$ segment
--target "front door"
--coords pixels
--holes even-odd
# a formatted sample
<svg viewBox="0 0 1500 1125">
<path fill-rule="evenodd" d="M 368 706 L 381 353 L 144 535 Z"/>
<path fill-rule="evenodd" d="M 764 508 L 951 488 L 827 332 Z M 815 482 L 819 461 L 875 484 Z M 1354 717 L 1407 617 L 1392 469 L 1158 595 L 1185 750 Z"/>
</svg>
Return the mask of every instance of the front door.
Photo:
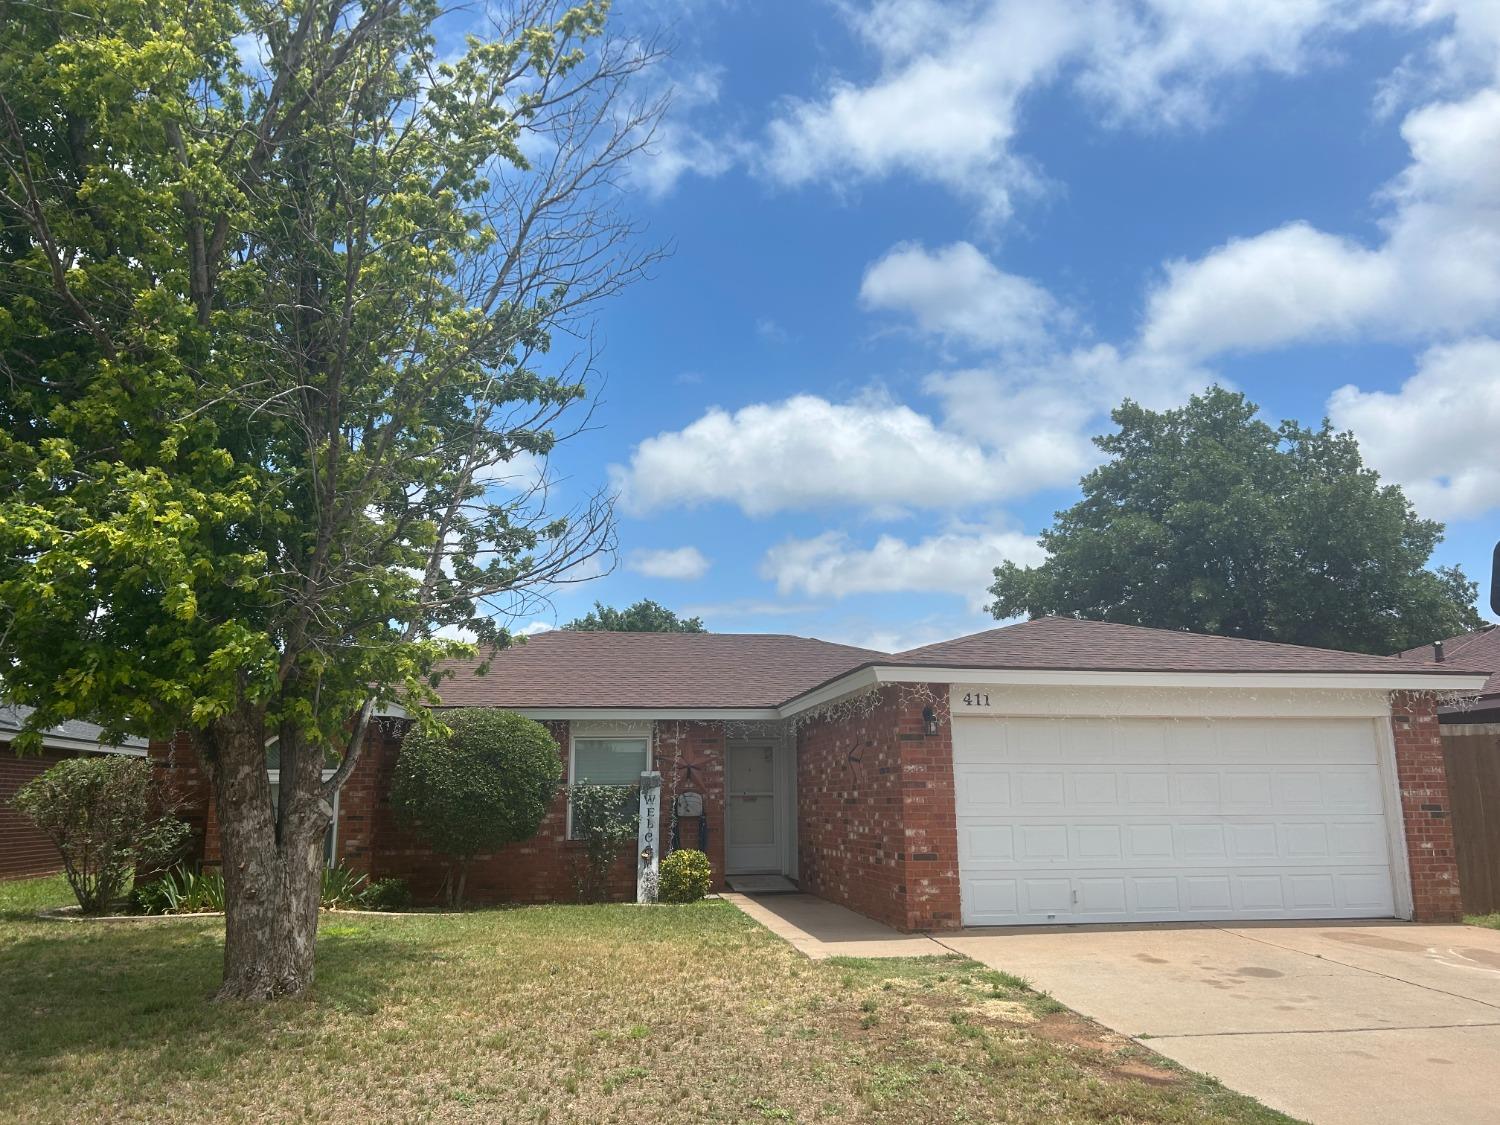
<svg viewBox="0 0 1500 1125">
<path fill-rule="evenodd" d="M 726 873 L 737 874 L 781 872 L 781 860 L 778 838 L 777 792 L 774 745 L 770 743 L 731 744 L 727 749 L 727 794 Z"/>
</svg>

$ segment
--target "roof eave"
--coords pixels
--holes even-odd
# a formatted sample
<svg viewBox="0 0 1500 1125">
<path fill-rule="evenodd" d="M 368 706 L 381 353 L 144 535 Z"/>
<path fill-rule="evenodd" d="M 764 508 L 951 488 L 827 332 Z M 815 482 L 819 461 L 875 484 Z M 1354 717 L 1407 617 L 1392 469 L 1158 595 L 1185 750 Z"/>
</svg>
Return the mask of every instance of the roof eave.
<svg viewBox="0 0 1500 1125">
<path fill-rule="evenodd" d="M 1065 669 L 1029 669 L 960 665 L 893 665 L 871 663 L 829 680 L 785 701 L 778 710 L 784 718 L 869 687 L 887 683 L 958 683 L 1029 686 L 1068 686 L 1277 688 L 1386 691 L 1403 690 L 1475 690 L 1484 686 L 1487 675 L 1451 670 L 1372 672 L 1306 671 L 1296 672 Z"/>
</svg>

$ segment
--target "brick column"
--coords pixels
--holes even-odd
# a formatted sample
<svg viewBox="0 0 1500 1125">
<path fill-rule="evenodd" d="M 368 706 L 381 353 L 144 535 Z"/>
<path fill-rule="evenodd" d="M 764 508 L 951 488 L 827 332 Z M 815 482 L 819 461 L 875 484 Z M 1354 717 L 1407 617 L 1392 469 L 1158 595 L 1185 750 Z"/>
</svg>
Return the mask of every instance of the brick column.
<svg viewBox="0 0 1500 1125">
<path fill-rule="evenodd" d="M 959 927 L 960 909 L 952 752 L 946 685 L 932 685 L 930 689 L 888 684 L 870 704 L 847 711 L 835 709 L 798 727 L 799 880 L 805 890 L 907 932 Z M 926 734 L 923 710 L 931 705 L 938 727 L 936 734 Z"/>
<path fill-rule="evenodd" d="M 1463 910 L 1453 834 L 1450 799 L 1438 720 L 1436 696 L 1430 693 L 1400 692 L 1392 693 L 1391 718 L 1404 827 L 1410 863 L 1414 913 L 1416 922 L 1461 922 Z"/>
<path fill-rule="evenodd" d="M 908 931 L 957 929 L 961 924 L 953 754 L 947 685 L 929 685 L 930 699 L 909 698 L 899 720 L 903 787 L 905 927 Z M 925 734 L 924 708 L 931 707 L 938 725 L 936 734 Z"/>
</svg>

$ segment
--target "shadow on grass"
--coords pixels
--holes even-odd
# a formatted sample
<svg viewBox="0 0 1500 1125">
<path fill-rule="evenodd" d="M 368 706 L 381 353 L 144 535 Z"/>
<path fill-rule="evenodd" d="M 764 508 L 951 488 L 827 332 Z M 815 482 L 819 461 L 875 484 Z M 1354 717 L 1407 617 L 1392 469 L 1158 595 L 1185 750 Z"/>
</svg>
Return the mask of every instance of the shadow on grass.
<svg viewBox="0 0 1500 1125">
<path fill-rule="evenodd" d="M 431 946 L 403 935 L 400 923 L 324 921 L 319 933 L 315 988 L 310 998 L 269 1004 L 213 1003 L 222 972 L 223 923 L 186 921 L 142 926 L 32 921 L 0 928 L 0 1013 L 0 1074 L 45 1074 L 54 1059 L 68 1054 L 119 1053 L 129 1066 L 159 1078 L 211 1077 L 242 1054 L 295 1043 L 317 1035 L 322 1025 L 350 1013 L 375 1014 L 403 974 L 402 966 L 433 959 Z"/>
</svg>

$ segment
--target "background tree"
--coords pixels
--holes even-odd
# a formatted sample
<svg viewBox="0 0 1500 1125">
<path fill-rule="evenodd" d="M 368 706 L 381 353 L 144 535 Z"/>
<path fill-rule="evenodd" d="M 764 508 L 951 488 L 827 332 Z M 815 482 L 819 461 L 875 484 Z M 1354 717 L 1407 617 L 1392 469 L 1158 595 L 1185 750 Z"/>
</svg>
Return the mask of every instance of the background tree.
<svg viewBox="0 0 1500 1125">
<path fill-rule="evenodd" d="M 1425 569 L 1442 533 L 1442 524 L 1418 518 L 1399 487 L 1381 484 L 1377 474 L 1364 466 L 1353 435 L 1334 432 L 1326 421 L 1315 431 L 1288 420 L 1275 429 L 1257 417 L 1258 408 L 1242 395 L 1215 386 L 1178 409 L 1154 413 L 1127 399 L 1112 415 L 1120 431 L 1093 439 L 1110 459 L 1082 479 L 1083 497 L 1040 535 L 1050 559 L 1034 569 L 1006 563 L 995 570 L 993 614 L 998 618 L 1060 614 L 1115 622 L 1385 654 L 1477 627 L 1476 588 L 1458 567 Z"/>
<path fill-rule="evenodd" d="M 580 631 L 666 632 L 689 633 L 702 633 L 707 632 L 700 617 L 681 618 L 673 611 L 652 600 L 644 599 L 620 610 L 595 602 L 593 611 L 562 626 L 565 630 Z"/>
<path fill-rule="evenodd" d="M 393 778 L 391 798 L 394 811 L 436 850 L 452 858 L 443 888 L 450 906 L 463 902 L 468 868 L 474 856 L 534 837 L 562 780 L 562 766 L 557 743 L 543 725 L 514 713 L 482 708 L 452 710 L 442 716 L 443 727 L 410 730 L 402 743 Z"/>
<path fill-rule="evenodd" d="M 120 899 L 136 867 L 159 868 L 177 859 L 186 841 L 189 827 L 173 815 L 169 802 L 155 784 L 151 765 L 141 758 L 103 755 L 64 759 L 20 789 L 12 800 L 14 807 L 42 830 L 59 850 L 68 881 L 84 914 L 104 914 Z"/>
<path fill-rule="evenodd" d="M 186 731 L 206 764 L 218 805 L 227 899 L 224 998 L 299 994 L 312 983 L 322 836 L 378 706 L 393 702 L 421 712 L 440 660 L 468 648 L 440 637 L 467 629 L 485 646 L 506 643 L 505 621 L 611 543 L 609 503 L 600 496 L 557 511 L 538 465 L 571 430 L 593 366 L 587 333 L 590 310 L 654 261 L 616 205 L 618 174 L 649 137 L 660 107 L 632 96 L 633 81 L 656 57 L 651 45 L 605 36 L 603 0 L 504 0 L 482 8 L 488 32 L 439 57 L 439 0 L 71 0 L 62 4 L 20 3 L 0 25 L 0 676 L 14 701 L 35 706 L 19 748 L 60 720 L 92 716 L 112 736 Z M 279 739 L 281 799 L 273 809 L 263 750 Z M 325 753 L 341 762 L 329 782 L 320 777 Z"/>
</svg>

